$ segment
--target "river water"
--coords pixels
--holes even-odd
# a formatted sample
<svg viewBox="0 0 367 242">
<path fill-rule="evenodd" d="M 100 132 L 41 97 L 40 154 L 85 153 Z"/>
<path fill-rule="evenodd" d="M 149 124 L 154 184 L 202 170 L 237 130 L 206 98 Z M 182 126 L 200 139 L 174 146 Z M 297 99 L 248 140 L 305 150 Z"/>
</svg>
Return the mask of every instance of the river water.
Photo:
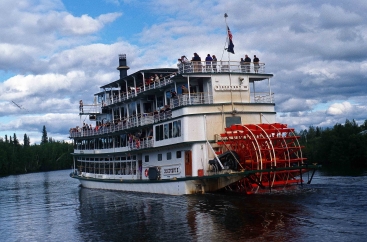
<svg viewBox="0 0 367 242">
<path fill-rule="evenodd" d="M 69 178 L 69 170 L 51 172 L 37 173 L 0 178 L 0 241 L 201 241 L 367 241 L 367 173 L 357 176 L 328 176 L 319 172 L 315 176 L 311 185 L 306 185 L 302 188 L 286 192 L 245 196 L 241 195 L 217 193 L 212 194 L 181 196 L 171 196 L 96 190 L 81 188 L 77 180 Z"/>
</svg>

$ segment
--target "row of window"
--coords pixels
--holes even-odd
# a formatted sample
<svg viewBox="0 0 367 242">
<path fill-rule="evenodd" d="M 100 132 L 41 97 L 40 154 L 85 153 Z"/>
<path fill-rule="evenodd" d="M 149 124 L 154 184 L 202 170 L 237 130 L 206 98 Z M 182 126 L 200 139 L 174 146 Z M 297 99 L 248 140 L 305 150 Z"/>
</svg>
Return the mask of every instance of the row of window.
<svg viewBox="0 0 367 242">
<path fill-rule="evenodd" d="M 178 121 L 175 121 L 156 126 L 155 129 L 156 132 L 155 133 L 156 135 L 155 140 L 158 141 L 173 138 L 180 137 L 181 135 L 181 120 L 176 120 Z"/>
<path fill-rule="evenodd" d="M 114 161 L 112 162 L 120 161 L 124 161 L 124 162 L 128 161 L 128 162 L 132 161 L 136 161 L 136 155 L 131 155 L 133 156 L 119 156 L 112 158 L 99 158 L 85 157 L 81 157 L 77 160 L 81 162 L 94 161 L 96 162 L 101 161 Z M 176 159 L 178 159 L 182 158 L 182 151 L 176 151 Z M 166 155 L 166 160 L 171 160 L 172 158 L 172 152 L 167 152 Z M 163 159 L 163 154 L 161 153 L 157 155 L 157 159 L 158 161 L 162 161 Z M 144 156 L 144 160 L 145 162 L 149 162 L 149 155 Z"/>
<path fill-rule="evenodd" d="M 80 157 L 79 156 L 78 161 L 82 162 L 89 161 L 135 161 L 136 159 L 136 155 L 133 155 L 129 156 L 117 156 L 113 158 L 112 157 L 110 158 L 102 157 L 104 158 L 97 157 L 99 158 L 89 157 Z"/>
<path fill-rule="evenodd" d="M 166 160 L 171 160 L 172 158 L 172 152 L 167 152 L 166 155 Z M 178 159 L 182 157 L 182 155 L 181 151 L 176 151 L 176 158 Z M 163 159 L 163 154 L 158 154 L 157 160 L 160 161 L 164 160 Z M 144 162 L 145 160 L 145 162 L 149 162 L 149 155 L 146 155 L 145 158 Z"/>
<path fill-rule="evenodd" d="M 108 162 L 107 163 L 89 162 L 82 162 L 78 167 L 79 172 L 93 173 L 96 174 L 118 175 L 136 175 L 136 161 L 131 161 L 127 162 L 126 161 L 122 162 L 116 162 L 112 163 Z"/>
</svg>

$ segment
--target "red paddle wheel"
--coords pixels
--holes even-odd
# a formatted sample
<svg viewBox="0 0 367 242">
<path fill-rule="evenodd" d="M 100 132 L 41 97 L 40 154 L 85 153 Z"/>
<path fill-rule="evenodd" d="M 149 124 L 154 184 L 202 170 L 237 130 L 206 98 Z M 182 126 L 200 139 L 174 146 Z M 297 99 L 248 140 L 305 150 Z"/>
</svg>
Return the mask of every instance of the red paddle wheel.
<svg viewBox="0 0 367 242">
<path fill-rule="evenodd" d="M 272 189 L 286 187 L 293 184 L 302 182 L 302 174 L 308 170 L 302 167 L 305 158 L 302 157 L 301 147 L 298 141 L 299 137 L 294 134 L 294 129 L 288 128 L 286 124 L 275 123 L 273 124 L 257 124 L 235 125 L 225 129 L 225 133 L 220 135 L 221 139 L 217 142 L 221 149 L 220 154 L 227 152 L 232 152 L 237 154 L 236 159 L 237 165 L 237 169 L 248 172 L 248 175 L 236 183 L 227 187 L 228 189 L 240 192 L 253 193 L 264 191 L 268 191 Z"/>
</svg>

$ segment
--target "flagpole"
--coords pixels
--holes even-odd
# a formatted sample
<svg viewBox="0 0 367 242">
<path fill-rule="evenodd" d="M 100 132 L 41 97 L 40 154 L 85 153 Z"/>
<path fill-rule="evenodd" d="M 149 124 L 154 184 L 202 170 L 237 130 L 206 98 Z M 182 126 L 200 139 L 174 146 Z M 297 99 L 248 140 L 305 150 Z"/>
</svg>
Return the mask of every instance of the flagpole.
<svg viewBox="0 0 367 242">
<path fill-rule="evenodd" d="M 232 84 L 231 80 L 230 63 L 231 63 L 230 60 L 230 54 L 227 48 L 228 57 L 228 68 L 230 84 L 231 88 L 230 87 L 231 99 L 232 113 L 234 113 L 234 105 L 233 101 Z M 227 38 L 229 45 L 231 40 L 230 38 L 229 33 L 229 28 L 226 20 L 228 16 L 226 12 L 224 15 L 226 27 L 227 34 Z M 229 46 L 226 47 L 228 48 Z"/>
<path fill-rule="evenodd" d="M 228 16 L 226 12 L 224 15 L 226 27 L 227 37 L 227 42 L 229 43 L 230 40 L 229 37 L 228 27 L 227 20 L 226 20 Z M 228 58 L 230 62 L 230 55 L 228 51 L 228 47 L 227 45 L 227 48 Z"/>
</svg>

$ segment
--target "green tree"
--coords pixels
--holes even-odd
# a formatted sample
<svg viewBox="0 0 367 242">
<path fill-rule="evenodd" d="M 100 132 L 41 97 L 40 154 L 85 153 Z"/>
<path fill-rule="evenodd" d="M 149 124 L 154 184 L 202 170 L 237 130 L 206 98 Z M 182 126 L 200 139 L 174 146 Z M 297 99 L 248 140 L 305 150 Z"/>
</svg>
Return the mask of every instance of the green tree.
<svg viewBox="0 0 367 242">
<path fill-rule="evenodd" d="M 19 144 L 19 139 L 18 141 L 17 137 L 15 133 L 13 135 L 13 142 L 15 146 L 18 146 Z"/>
<path fill-rule="evenodd" d="M 48 141 L 47 133 L 45 125 L 43 126 L 42 135 L 41 144 L 45 144 L 49 142 Z"/>
<path fill-rule="evenodd" d="M 300 142 L 304 147 L 304 156 L 307 157 L 309 163 L 317 163 L 322 164 L 324 168 L 333 170 L 346 171 L 349 169 L 354 170 L 362 170 L 367 168 L 367 135 L 360 132 L 367 129 L 367 119 L 360 127 L 355 120 L 351 121 L 347 119 L 344 124 L 335 124 L 334 127 L 324 129 L 317 127 L 309 127 L 309 130 L 300 131 Z"/>
<path fill-rule="evenodd" d="M 23 143 L 24 147 L 29 147 L 30 143 L 29 136 L 28 138 L 27 134 L 24 134 L 24 136 Z"/>
</svg>

